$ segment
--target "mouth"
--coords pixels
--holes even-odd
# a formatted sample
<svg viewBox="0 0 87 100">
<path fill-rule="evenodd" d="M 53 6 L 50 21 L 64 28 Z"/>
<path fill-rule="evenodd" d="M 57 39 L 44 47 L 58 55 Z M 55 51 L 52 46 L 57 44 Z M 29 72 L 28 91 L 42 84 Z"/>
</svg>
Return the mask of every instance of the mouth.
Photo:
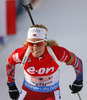
<svg viewBox="0 0 87 100">
<path fill-rule="evenodd" d="M 35 51 L 33 49 L 33 53 L 38 54 L 40 51 L 39 50 Z"/>
</svg>

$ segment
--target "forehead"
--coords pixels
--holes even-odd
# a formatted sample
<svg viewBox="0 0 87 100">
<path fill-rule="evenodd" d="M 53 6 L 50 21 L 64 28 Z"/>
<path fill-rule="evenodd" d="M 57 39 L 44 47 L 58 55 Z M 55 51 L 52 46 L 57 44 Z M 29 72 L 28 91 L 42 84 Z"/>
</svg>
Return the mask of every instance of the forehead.
<svg viewBox="0 0 87 100">
<path fill-rule="evenodd" d="M 37 39 L 33 38 L 31 39 L 27 39 L 34 42 L 37 41 L 44 40 L 42 39 Z"/>
</svg>

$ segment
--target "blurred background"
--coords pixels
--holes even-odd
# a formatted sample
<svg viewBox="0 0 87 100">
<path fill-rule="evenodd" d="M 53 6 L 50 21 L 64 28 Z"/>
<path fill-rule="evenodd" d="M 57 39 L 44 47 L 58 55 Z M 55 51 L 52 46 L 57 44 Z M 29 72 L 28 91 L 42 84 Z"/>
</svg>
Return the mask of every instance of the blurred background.
<svg viewBox="0 0 87 100">
<path fill-rule="evenodd" d="M 84 86 L 81 92 L 80 93 L 82 100 L 86 100 L 87 86 L 87 77 L 86 79 L 87 73 L 87 67 L 86 69 L 87 63 L 87 45 L 86 47 L 87 39 L 87 0 L 20 0 L 23 4 L 27 4 L 30 2 L 31 2 L 33 6 L 33 10 L 31 11 L 35 24 L 41 24 L 45 25 L 48 29 L 48 39 L 53 39 L 57 41 L 60 46 L 64 47 L 70 51 L 74 52 L 78 57 L 82 59 L 83 63 L 84 81 Z M 6 66 L 6 60 L 8 57 L 15 49 L 23 46 L 23 42 L 26 42 L 27 32 L 29 28 L 32 24 L 29 17 L 27 12 L 20 6 L 19 0 L 0 0 L 0 96 L 1 100 L 10 100 L 8 93 L 8 88 L 6 83 L 7 83 L 6 69 L 5 64 Z M 69 86 L 75 79 L 75 74 L 74 70 L 72 66 L 67 66 L 63 63 L 61 63 L 60 68 L 60 85 L 62 100 L 79 100 L 77 94 L 71 94 L 71 92 L 69 88 Z M 23 71 L 20 65 L 17 65 L 16 68 L 16 76 L 15 76 L 17 87 L 18 85 L 19 90 L 21 90 L 21 88 L 23 80 Z"/>
</svg>

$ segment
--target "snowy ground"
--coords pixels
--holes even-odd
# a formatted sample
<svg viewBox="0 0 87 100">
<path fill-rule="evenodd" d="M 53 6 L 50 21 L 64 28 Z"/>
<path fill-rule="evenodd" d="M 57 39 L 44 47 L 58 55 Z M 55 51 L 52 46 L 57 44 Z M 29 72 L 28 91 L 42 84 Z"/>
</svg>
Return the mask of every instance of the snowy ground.
<svg viewBox="0 0 87 100">
<path fill-rule="evenodd" d="M 87 99 L 86 93 L 87 95 L 87 80 L 86 76 L 87 72 L 86 65 L 87 67 L 87 46 L 86 48 L 87 38 L 87 1 L 85 0 L 42 0 L 43 2 L 43 4 L 41 4 L 40 8 L 36 9 L 33 10 L 32 13 L 35 23 L 43 24 L 48 27 L 49 31 L 48 32 L 48 38 L 50 39 L 54 39 L 58 42 L 60 46 L 62 46 L 66 48 L 70 51 L 74 52 L 78 57 L 82 59 L 84 67 L 84 86 L 80 94 L 82 98 L 82 100 L 87 100 L 86 97 Z M 8 89 L 6 85 L 7 80 L 5 64 L 6 62 L 6 60 L 10 54 L 11 53 L 17 48 L 22 46 L 22 44 L 26 39 L 27 32 L 28 28 L 32 25 L 29 18 L 27 13 L 25 12 L 19 16 L 17 20 L 17 33 L 15 36 L 11 36 L 9 37 L 6 45 L 1 48 L 0 46 L 0 63 L 1 61 L 0 68 L 0 96 L 1 100 L 10 100 L 9 96 L 8 95 Z M 61 63 L 60 70 L 60 85 L 62 100 L 79 100 L 77 94 L 71 94 L 71 92 L 69 88 L 69 85 L 74 81 L 75 77 L 75 73 L 71 65 L 67 67 L 64 63 Z M 16 67 L 16 82 L 19 89 L 20 91 L 23 79 L 23 71 L 19 64 Z"/>
</svg>

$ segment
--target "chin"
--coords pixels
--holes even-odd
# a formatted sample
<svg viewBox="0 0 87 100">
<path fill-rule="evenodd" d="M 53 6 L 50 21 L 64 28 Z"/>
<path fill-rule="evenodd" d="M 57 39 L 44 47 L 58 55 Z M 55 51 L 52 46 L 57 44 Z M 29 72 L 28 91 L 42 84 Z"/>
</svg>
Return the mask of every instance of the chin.
<svg viewBox="0 0 87 100">
<path fill-rule="evenodd" d="M 41 55 L 37 54 L 33 54 L 34 57 L 39 57 Z"/>
</svg>

